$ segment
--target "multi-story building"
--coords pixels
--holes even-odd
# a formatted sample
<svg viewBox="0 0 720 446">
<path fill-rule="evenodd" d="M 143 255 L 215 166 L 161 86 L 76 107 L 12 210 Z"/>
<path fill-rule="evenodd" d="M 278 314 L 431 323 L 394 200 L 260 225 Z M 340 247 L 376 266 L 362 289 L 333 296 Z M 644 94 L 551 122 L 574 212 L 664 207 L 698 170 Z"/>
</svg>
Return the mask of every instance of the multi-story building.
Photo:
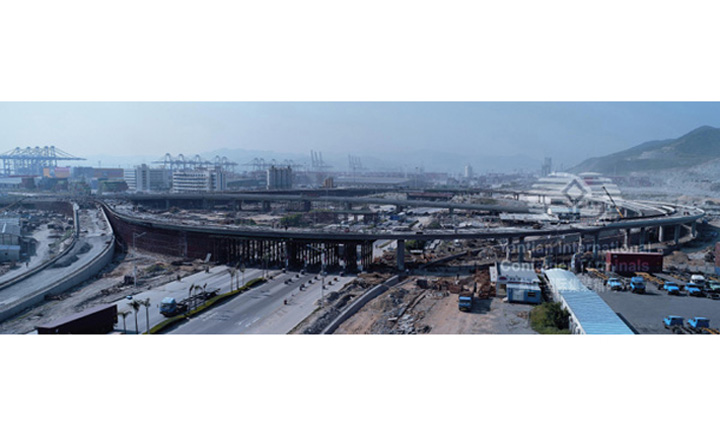
<svg viewBox="0 0 720 446">
<path fill-rule="evenodd" d="M 272 166 L 267 169 L 267 190 L 288 189 L 292 189 L 292 167 L 278 167 Z"/>
<path fill-rule="evenodd" d="M 196 170 L 175 171 L 172 175 L 172 192 L 177 193 L 214 192 L 227 190 L 227 179 L 225 174 L 221 169 L 201 170 Z"/>
<path fill-rule="evenodd" d="M 142 192 L 157 191 L 165 191 L 171 189 L 171 171 L 163 168 L 154 169 L 145 164 L 143 164 L 132 169 L 125 170 L 124 177 L 129 189 Z"/>
</svg>

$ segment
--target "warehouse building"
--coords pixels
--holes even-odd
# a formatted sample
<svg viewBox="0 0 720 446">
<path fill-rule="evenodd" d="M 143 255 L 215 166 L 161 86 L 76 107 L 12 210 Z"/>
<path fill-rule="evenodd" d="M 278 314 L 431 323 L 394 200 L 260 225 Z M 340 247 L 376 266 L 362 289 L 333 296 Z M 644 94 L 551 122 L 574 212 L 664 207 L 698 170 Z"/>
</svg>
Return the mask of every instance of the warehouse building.
<svg viewBox="0 0 720 446">
<path fill-rule="evenodd" d="M 633 332 L 597 293 L 585 287 L 575 274 L 565 270 L 556 268 L 544 271 L 553 300 L 560 303 L 570 314 L 570 329 L 572 334 L 633 334 Z"/>
<path fill-rule="evenodd" d="M 490 271 L 491 279 L 496 285 L 496 295 L 501 297 L 506 295 L 508 302 L 540 304 L 542 298 L 542 294 L 539 286 L 540 282 L 532 264 L 526 263 L 517 264 L 515 263 L 503 262 L 492 266 Z"/>
</svg>

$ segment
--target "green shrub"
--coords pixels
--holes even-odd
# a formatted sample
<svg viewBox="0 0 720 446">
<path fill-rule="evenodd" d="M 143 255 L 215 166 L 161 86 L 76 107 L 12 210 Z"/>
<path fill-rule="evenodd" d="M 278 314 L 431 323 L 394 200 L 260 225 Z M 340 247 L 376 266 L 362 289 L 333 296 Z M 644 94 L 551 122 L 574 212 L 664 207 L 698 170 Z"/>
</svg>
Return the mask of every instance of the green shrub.
<svg viewBox="0 0 720 446">
<path fill-rule="evenodd" d="M 546 302 L 530 310 L 530 321 L 532 329 L 541 334 L 569 334 L 569 312 L 562 308 L 561 304 L 554 302 Z"/>
</svg>

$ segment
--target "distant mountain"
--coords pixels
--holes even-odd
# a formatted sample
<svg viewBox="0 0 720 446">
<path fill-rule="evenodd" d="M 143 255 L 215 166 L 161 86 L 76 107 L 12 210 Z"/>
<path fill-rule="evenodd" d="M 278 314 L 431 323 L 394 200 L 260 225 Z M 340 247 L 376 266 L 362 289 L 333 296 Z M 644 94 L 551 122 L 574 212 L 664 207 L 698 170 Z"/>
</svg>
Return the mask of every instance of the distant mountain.
<svg viewBox="0 0 720 446">
<path fill-rule="evenodd" d="M 720 129 L 708 126 L 704 126 L 694 130 L 687 134 L 675 139 L 647 142 L 626 150 L 602 157 L 590 158 L 569 170 L 574 173 L 587 172 L 598 172 L 610 175 L 619 175 L 631 172 L 648 172 L 677 168 L 689 168 L 708 162 L 720 159 Z"/>
</svg>

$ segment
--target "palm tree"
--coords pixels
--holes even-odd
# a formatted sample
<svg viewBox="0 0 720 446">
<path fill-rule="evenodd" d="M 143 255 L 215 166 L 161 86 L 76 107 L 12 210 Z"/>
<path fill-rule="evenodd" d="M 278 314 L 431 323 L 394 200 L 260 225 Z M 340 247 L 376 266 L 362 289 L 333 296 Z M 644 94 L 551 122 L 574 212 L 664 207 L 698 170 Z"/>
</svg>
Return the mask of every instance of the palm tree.
<svg viewBox="0 0 720 446">
<path fill-rule="evenodd" d="M 135 322 L 136 334 L 139 334 L 137 317 L 137 313 L 138 313 L 141 306 L 140 302 L 136 300 L 132 300 L 129 305 L 133 309 L 134 313 Z"/>
<path fill-rule="evenodd" d="M 230 288 L 231 293 L 234 289 L 234 279 L 236 274 L 236 270 L 233 268 L 228 268 L 227 270 L 231 278 L 230 287 Z"/>
<path fill-rule="evenodd" d="M 118 313 L 118 315 L 122 317 L 123 323 L 123 333 L 125 334 L 127 333 L 126 326 L 126 317 L 132 312 L 128 310 L 119 310 Z"/>
<path fill-rule="evenodd" d="M 145 307 L 146 311 L 146 333 L 149 334 L 149 328 L 150 330 L 149 323 L 149 312 L 150 300 L 151 299 L 147 298 L 139 301 L 139 304 Z"/>
</svg>

